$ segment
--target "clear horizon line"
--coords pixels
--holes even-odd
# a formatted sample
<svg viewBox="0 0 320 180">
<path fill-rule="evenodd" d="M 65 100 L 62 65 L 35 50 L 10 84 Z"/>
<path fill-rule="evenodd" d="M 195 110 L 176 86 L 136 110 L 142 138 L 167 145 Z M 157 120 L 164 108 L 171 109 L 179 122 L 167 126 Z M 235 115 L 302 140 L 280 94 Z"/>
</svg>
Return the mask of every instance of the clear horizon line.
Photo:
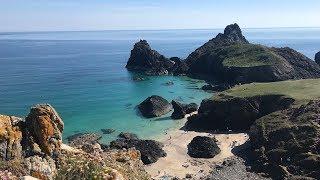
<svg viewBox="0 0 320 180">
<path fill-rule="evenodd" d="M 0 34 L 13 33 L 34 33 L 53 32 L 94 32 L 113 31 L 162 31 L 181 30 L 220 30 L 226 28 L 224 27 L 222 28 L 171 28 L 147 29 L 114 29 L 88 30 L 36 30 L 18 31 L 1 31 L 0 29 Z M 247 30 L 254 29 L 303 29 L 301 28 L 310 29 L 315 29 L 320 28 L 315 26 L 313 28 L 312 26 L 306 27 L 302 27 L 296 26 L 298 27 L 291 26 L 293 27 L 249 27 L 241 28 L 242 30 L 249 29 Z"/>
</svg>

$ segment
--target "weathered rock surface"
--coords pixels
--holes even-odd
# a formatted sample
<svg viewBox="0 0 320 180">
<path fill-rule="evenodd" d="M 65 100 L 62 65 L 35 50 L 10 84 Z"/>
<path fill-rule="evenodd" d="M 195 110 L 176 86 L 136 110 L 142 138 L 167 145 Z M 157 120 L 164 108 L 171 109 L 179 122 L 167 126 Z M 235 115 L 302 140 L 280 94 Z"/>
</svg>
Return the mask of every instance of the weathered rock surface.
<svg viewBox="0 0 320 180">
<path fill-rule="evenodd" d="M 158 117 L 168 113 L 170 110 L 171 112 L 171 106 L 169 102 L 165 99 L 159 96 L 154 95 L 150 97 L 149 97 L 137 106 L 143 116 L 147 118 L 149 118 Z"/>
<path fill-rule="evenodd" d="M 125 148 L 126 149 L 133 148 L 133 147 L 140 151 L 141 155 L 141 159 L 144 164 L 150 164 L 156 162 L 160 157 L 164 157 L 166 156 L 166 152 L 162 149 L 163 145 L 159 142 L 152 140 L 143 140 L 135 138 L 132 139 L 127 137 L 125 138 L 120 138 L 110 143 L 110 148 L 117 149 L 121 149 Z"/>
<path fill-rule="evenodd" d="M 198 158 L 212 158 L 221 152 L 220 148 L 217 146 L 216 141 L 212 138 L 204 136 L 196 136 L 196 137 L 192 139 L 192 140 L 188 145 L 188 153 L 191 157 Z"/>
<path fill-rule="evenodd" d="M 48 104 L 41 104 L 35 106 L 31 108 L 30 114 L 26 117 L 26 122 L 27 130 L 26 132 L 28 137 L 34 137 L 29 139 L 32 146 L 35 142 L 38 145 L 42 152 L 46 153 L 46 154 L 51 156 L 55 153 L 58 153 L 62 142 L 62 133 L 64 125 L 63 121 L 53 107 Z"/>
<path fill-rule="evenodd" d="M 171 104 L 172 104 L 174 111 L 171 116 L 172 119 L 180 119 L 184 118 L 186 114 L 189 114 L 198 110 L 198 105 L 194 103 L 187 104 L 183 104 L 177 101 L 173 100 L 172 100 Z"/>
<path fill-rule="evenodd" d="M 320 65 L 320 52 L 318 52 L 317 54 L 316 52 L 315 58 L 315 62 Z"/>
<path fill-rule="evenodd" d="M 188 130 L 207 130 L 228 131 L 230 130 L 235 131 L 239 131 L 248 130 L 255 120 L 265 115 L 275 111 L 288 108 L 294 101 L 294 99 L 280 95 L 268 95 L 251 97 L 245 98 L 220 95 L 220 98 L 207 99 L 203 100 L 197 114 L 189 117 L 187 122 L 185 126 Z"/>
<path fill-rule="evenodd" d="M 255 168 L 261 171 L 266 171 L 276 179 L 282 179 L 286 178 L 291 179 L 291 176 L 299 176 L 307 178 L 314 178 L 316 179 L 320 177 L 320 172 L 319 168 L 320 162 L 320 123 L 319 119 L 320 111 L 320 100 L 310 101 L 307 105 L 303 105 L 298 108 L 289 108 L 289 109 L 272 113 L 257 120 L 251 128 L 249 133 L 254 153 L 256 158 L 255 163 Z"/>
<path fill-rule="evenodd" d="M 169 59 L 155 51 L 156 50 L 152 50 L 150 46 L 146 40 L 141 40 L 135 44 L 133 49 L 132 49 L 130 57 L 127 63 L 126 68 L 131 71 L 136 71 L 143 72 L 149 75 L 156 75 L 177 74 L 181 74 L 187 72 L 187 68 L 189 68 L 178 58 L 173 58 Z"/>
<path fill-rule="evenodd" d="M 22 154 L 22 148 L 21 144 L 22 136 L 22 119 L 17 117 L 12 116 L 0 115 L 0 158 L 4 160 L 10 160 L 16 158 L 20 158 Z"/>
</svg>

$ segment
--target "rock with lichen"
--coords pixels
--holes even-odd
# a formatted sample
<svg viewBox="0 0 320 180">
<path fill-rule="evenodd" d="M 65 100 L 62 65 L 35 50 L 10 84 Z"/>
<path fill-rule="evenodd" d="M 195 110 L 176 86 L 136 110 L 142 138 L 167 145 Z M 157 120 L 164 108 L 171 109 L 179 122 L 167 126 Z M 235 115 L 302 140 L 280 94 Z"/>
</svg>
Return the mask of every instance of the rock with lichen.
<svg viewBox="0 0 320 180">
<path fill-rule="evenodd" d="M 64 127 L 64 123 L 58 114 L 52 106 L 48 104 L 40 104 L 31 108 L 30 112 L 26 118 L 26 132 L 30 142 L 29 142 L 32 147 L 35 144 L 37 144 L 41 150 L 41 151 L 50 156 L 59 151 L 62 141 L 62 132 Z"/>
</svg>

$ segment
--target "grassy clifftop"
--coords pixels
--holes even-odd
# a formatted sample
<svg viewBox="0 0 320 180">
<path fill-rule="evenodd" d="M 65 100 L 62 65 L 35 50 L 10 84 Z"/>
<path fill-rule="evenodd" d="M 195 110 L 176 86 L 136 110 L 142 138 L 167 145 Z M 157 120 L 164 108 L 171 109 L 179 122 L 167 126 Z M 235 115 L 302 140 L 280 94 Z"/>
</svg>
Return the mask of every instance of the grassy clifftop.
<svg viewBox="0 0 320 180">
<path fill-rule="evenodd" d="M 260 95 L 273 95 L 271 94 L 284 95 L 293 98 L 298 101 L 306 101 L 315 99 L 320 98 L 320 93 L 319 95 L 320 87 L 320 79 L 305 79 L 303 80 L 293 80 L 276 82 L 264 83 L 253 83 L 236 86 L 234 88 L 227 90 L 222 93 L 228 96 L 243 97 L 250 97 Z M 214 96 L 213 99 L 221 98 L 218 96 Z"/>
<path fill-rule="evenodd" d="M 257 66 L 272 65 L 274 64 L 283 62 L 285 60 L 279 56 L 266 47 L 261 45 L 249 44 L 236 44 L 230 46 L 224 47 L 220 49 L 219 50 L 219 57 L 220 57 L 224 58 L 223 63 L 224 66 L 233 67 L 252 67 Z"/>
</svg>

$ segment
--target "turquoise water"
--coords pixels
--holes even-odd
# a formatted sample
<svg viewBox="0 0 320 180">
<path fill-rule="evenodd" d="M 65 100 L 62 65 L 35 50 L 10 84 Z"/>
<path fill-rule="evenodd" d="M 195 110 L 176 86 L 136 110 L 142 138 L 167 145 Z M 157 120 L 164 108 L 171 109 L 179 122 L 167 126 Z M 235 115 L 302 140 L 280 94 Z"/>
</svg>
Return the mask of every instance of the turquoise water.
<svg viewBox="0 0 320 180">
<path fill-rule="evenodd" d="M 136 106 L 147 97 L 151 95 L 160 95 L 169 100 L 176 99 L 186 103 L 193 102 L 200 103 L 202 99 L 213 95 L 197 89 L 205 82 L 184 77 L 163 76 L 159 77 L 149 77 L 146 81 L 136 82 L 132 81 L 133 74 L 129 73 L 124 67 L 134 42 L 140 39 L 147 39 L 153 48 L 157 49 L 161 53 L 167 56 L 177 56 L 184 58 L 196 48 L 223 30 L 172 30 L 150 31 L 108 31 L 86 32 L 41 32 L 19 33 L 0 33 L 0 114 L 6 114 L 26 116 L 31 106 L 38 103 L 51 103 L 60 114 L 65 123 L 64 137 L 79 132 L 100 132 L 100 128 L 112 128 L 117 130 L 113 135 L 103 135 L 103 141 L 107 142 L 114 138 L 120 131 L 128 131 L 133 132 L 144 138 L 149 138 L 163 133 L 166 129 L 179 126 L 179 121 L 171 120 L 168 116 L 152 119 L 145 119 L 137 115 Z M 245 29 L 244 33 L 250 41 L 271 46 L 289 46 L 312 58 L 316 52 L 320 50 L 320 29 L 313 28 L 307 29 L 295 28 L 297 29 Z M 174 86 L 163 85 L 169 81 L 174 81 Z"/>
</svg>

